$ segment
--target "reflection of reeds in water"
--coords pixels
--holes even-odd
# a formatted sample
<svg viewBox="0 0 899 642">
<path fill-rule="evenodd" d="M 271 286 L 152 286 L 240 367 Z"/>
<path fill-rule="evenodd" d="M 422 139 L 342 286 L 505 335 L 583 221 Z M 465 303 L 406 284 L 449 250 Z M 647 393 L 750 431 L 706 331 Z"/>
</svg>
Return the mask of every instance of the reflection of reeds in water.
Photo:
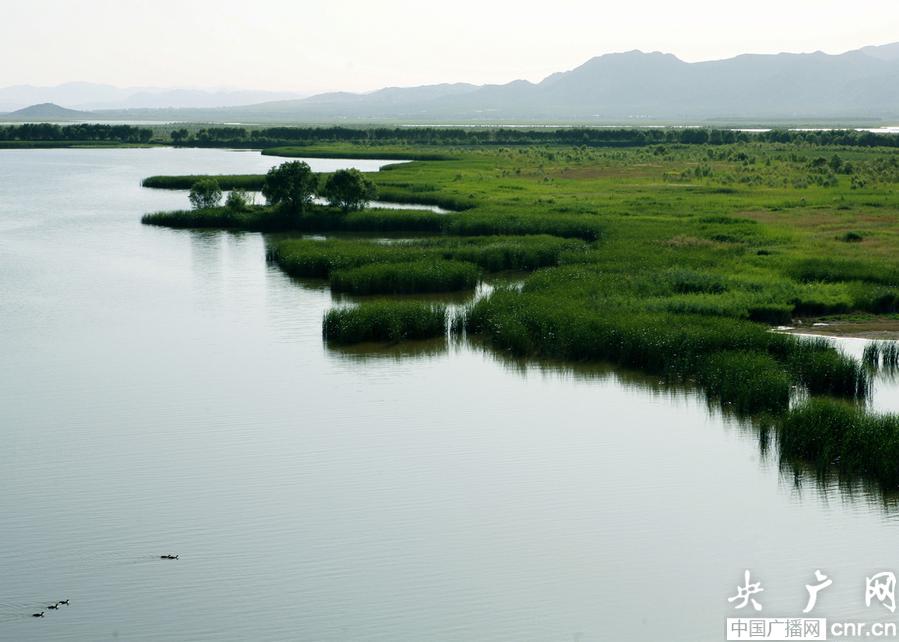
<svg viewBox="0 0 899 642">
<path fill-rule="evenodd" d="M 805 493 L 807 485 L 811 486 L 817 497 L 826 501 L 833 495 L 839 502 L 862 502 L 868 506 L 879 509 L 889 514 L 899 514 L 899 493 L 894 489 L 886 489 L 873 479 L 840 474 L 836 466 L 822 469 L 813 462 L 781 454 L 779 467 L 782 480 L 791 486 L 795 494 L 801 496 Z"/>
<path fill-rule="evenodd" d="M 899 342 L 895 341 L 874 341 L 865 346 L 863 354 L 863 362 L 872 369 L 876 369 L 881 368 L 888 372 L 896 372 L 899 368 Z"/>
<path fill-rule="evenodd" d="M 328 344 L 329 353 L 333 356 L 346 361 L 364 363 L 378 361 L 389 361 L 398 362 L 410 359 L 430 359 L 447 354 L 449 345 L 446 337 L 434 338 L 436 339 L 413 341 L 405 341 L 393 344 L 375 343 L 356 344 L 345 346 Z"/>
</svg>

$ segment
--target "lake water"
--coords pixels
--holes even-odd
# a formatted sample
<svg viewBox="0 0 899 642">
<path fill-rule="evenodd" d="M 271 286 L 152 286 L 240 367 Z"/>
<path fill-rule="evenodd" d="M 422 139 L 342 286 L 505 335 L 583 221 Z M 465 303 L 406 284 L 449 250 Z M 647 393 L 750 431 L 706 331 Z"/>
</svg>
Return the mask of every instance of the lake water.
<svg viewBox="0 0 899 642">
<path fill-rule="evenodd" d="M 322 313 L 333 303 L 327 288 L 297 284 L 264 261 L 264 238 L 258 234 L 176 231 L 140 225 L 142 212 L 186 206 L 185 194 L 139 188 L 139 179 L 152 174 L 261 172 L 279 161 L 256 153 L 181 149 L 0 151 L 0 631 L 0 640 L 259 640 L 559 640 L 722 640 L 726 615 L 738 615 L 727 602 L 748 568 L 763 585 L 764 616 L 800 615 L 817 568 L 835 580 L 819 599 L 819 612 L 832 619 L 874 621 L 894 618 L 880 604 L 865 607 L 865 577 L 899 567 L 897 512 L 875 493 L 800 480 L 779 469 L 776 453 L 764 454 L 755 431 L 719 414 L 691 392 L 669 390 L 648 379 L 607 370 L 509 362 L 475 346 L 440 342 L 387 350 L 330 351 L 319 338 Z M 378 166 L 373 162 L 311 160 L 314 170 Z M 29 614 L 63 597 L 72 603 L 35 620 Z M 163 553 L 180 553 L 178 561 L 159 560 Z M 897 396 L 880 394 L 888 408 Z"/>
</svg>

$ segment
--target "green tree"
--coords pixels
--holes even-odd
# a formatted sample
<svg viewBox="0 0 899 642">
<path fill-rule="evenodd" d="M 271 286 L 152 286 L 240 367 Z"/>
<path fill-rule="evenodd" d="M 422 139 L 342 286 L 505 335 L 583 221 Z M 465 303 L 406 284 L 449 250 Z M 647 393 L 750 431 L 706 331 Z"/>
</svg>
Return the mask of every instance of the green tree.
<svg viewBox="0 0 899 642">
<path fill-rule="evenodd" d="M 186 141 L 189 136 L 189 131 L 183 128 L 178 130 L 173 130 L 170 135 L 173 144 L 177 145 L 182 143 Z"/>
<path fill-rule="evenodd" d="M 345 169 L 334 172 L 327 180 L 322 194 L 332 206 L 339 207 L 345 212 L 353 210 L 362 209 L 369 200 L 376 198 L 377 191 L 373 182 L 367 178 L 358 169 Z"/>
<path fill-rule="evenodd" d="M 318 182 L 317 178 L 312 172 L 308 164 L 301 161 L 292 161 L 271 169 L 266 176 L 262 191 L 264 196 L 271 205 L 281 205 L 291 212 L 300 213 L 312 202 Z"/>
<path fill-rule="evenodd" d="M 230 191 L 225 203 L 228 208 L 236 212 L 247 212 L 250 208 L 250 198 L 247 192 L 241 189 L 237 189 Z"/>
<path fill-rule="evenodd" d="M 206 178 L 195 182 L 191 188 L 189 196 L 190 201 L 194 209 L 203 209 L 215 207 L 219 204 L 222 198 L 222 190 L 217 180 L 210 178 Z"/>
</svg>

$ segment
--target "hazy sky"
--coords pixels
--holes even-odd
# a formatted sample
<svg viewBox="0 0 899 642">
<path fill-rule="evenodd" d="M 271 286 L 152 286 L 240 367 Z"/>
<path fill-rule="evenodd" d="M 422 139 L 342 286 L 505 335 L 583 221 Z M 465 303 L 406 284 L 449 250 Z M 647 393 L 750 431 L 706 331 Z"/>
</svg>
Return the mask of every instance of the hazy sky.
<svg viewBox="0 0 899 642">
<path fill-rule="evenodd" d="M 761 53 L 823 51 L 834 54 L 865 45 L 899 41 L 899 0 L 739 0 L 619 0 L 614 2 L 561 0 L 531 2 L 366 0 L 29 0 L 4 3 L 0 18 L 0 84 L 51 84 L 79 80 L 125 85 L 225 87 L 300 91 L 361 90 L 439 82 L 506 82 L 520 77 L 536 81 L 553 72 L 573 68 L 595 55 L 634 49 L 668 51 L 687 61 L 716 59 L 746 52 Z"/>
</svg>

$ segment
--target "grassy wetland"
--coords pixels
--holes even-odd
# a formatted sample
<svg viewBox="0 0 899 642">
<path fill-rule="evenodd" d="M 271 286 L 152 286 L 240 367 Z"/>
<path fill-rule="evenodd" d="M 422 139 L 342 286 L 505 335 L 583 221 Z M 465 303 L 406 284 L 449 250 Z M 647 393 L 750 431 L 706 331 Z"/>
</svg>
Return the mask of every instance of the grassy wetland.
<svg viewBox="0 0 899 642">
<path fill-rule="evenodd" d="M 485 273 L 513 270 L 529 272 L 521 288 L 499 288 L 468 306 L 451 327 L 510 355 L 580 362 L 601 361 L 648 373 L 675 384 L 699 385 L 710 399 L 745 416 L 765 416 L 775 424 L 784 455 L 813 462 L 820 470 L 871 478 L 892 489 L 897 485 L 898 419 L 866 412 L 872 367 L 896 364 L 895 343 L 877 344 L 859 361 L 839 353 L 828 343 L 771 331 L 776 326 L 810 322 L 821 317 L 847 321 L 894 318 L 899 309 L 899 156 L 889 147 L 762 139 L 722 144 L 660 144 L 635 147 L 499 145 L 418 146 L 418 161 L 393 165 L 370 177 L 384 200 L 445 205 L 452 213 L 365 209 L 348 213 L 317 205 L 295 215 L 264 205 L 237 212 L 226 208 L 149 214 L 144 223 L 174 227 L 208 227 L 281 232 L 270 244 L 269 258 L 290 275 L 328 279 L 333 289 L 359 295 L 427 293 L 471 289 Z M 323 334 L 329 342 L 397 341 L 443 335 L 448 324 L 445 308 L 389 299 L 331 311 L 323 321 Z M 337 144 L 332 153 L 394 158 L 398 148 Z M 363 238 L 302 239 L 298 233 L 362 232 L 402 239 L 386 242 Z M 188 179 L 156 177 L 154 187 L 184 186 Z M 305 147 L 270 150 L 272 154 L 301 156 Z M 241 187 L 259 186 L 260 177 L 241 177 Z M 311 152 L 326 155 L 329 145 L 317 144 Z"/>
</svg>

